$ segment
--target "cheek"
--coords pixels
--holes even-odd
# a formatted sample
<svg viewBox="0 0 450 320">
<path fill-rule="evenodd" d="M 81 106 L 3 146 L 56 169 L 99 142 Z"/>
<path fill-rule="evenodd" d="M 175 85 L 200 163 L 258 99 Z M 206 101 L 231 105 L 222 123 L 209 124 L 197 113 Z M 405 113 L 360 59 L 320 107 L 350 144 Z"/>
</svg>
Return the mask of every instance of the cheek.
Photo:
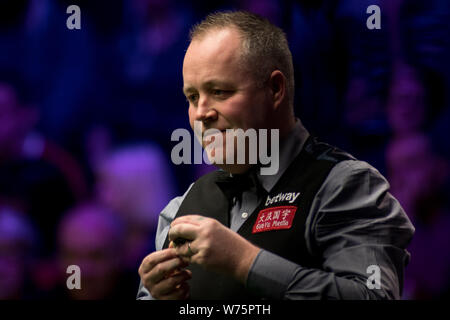
<svg viewBox="0 0 450 320">
<path fill-rule="evenodd" d="M 203 122 L 198 118 L 197 114 L 197 110 L 196 107 L 190 106 L 188 109 L 188 114 L 189 124 L 192 130 L 194 130 L 194 124 L 198 121 L 197 126 Z"/>
<path fill-rule="evenodd" d="M 246 105 L 243 111 L 246 115 L 246 118 L 250 126 L 248 127 L 256 128 L 260 128 L 266 126 L 268 120 L 272 120 L 270 116 L 270 111 L 271 107 L 266 95 L 264 91 L 258 91 L 249 97 L 245 102 Z"/>
<path fill-rule="evenodd" d="M 189 122 L 192 129 L 193 129 L 194 122 L 195 118 L 194 115 L 195 115 L 193 107 L 189 107 L 188 112 Z"/>
<path fill-rule="evenodd" d="M 223 106 L 223 116 L 236 127 L 246 129 L 255 127 L 258 123 L 258 119 L 261 114 L 260 110 L 258 107 L 260 103 L 256 99 L 252 99 L 248 97 L 237 96 L 233 99 L 228 101 L 227 104 Z"/>
</svg>

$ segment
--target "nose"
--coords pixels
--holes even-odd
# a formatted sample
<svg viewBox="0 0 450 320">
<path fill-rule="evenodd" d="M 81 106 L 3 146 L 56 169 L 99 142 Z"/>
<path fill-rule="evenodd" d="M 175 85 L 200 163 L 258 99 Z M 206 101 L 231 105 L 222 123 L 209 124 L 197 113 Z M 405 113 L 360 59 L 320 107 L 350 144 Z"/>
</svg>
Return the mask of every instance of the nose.
<svg viewBox="0 0 450 320">
<path fill-rule="evenodd" d="M 198 104 L 196 109 L 195 120 L 205 122 L 211 121 L 216 119 L 217 117 L 217 112 L 214 108 L 210 106 L 206 97 L 201 97 L 199 100 Z"/>
</svg>

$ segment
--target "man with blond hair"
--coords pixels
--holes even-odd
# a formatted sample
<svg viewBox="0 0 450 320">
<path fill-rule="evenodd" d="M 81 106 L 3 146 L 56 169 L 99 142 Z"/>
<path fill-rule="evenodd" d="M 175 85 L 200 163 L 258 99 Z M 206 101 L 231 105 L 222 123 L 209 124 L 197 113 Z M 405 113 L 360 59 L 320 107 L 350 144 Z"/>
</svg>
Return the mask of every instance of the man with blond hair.
<svg viewBox="0 0 450 320">
<path fill-rule="evenodd" d="M 229 162 L 212 163 L 221 169 L 205 175 L 192 184 L 183 196 L 173 199 L 160 214 L 156 243 L 157 251 L 145 257 L 138 271 L 142 279 L 137 299 L 395 299 L 401 296 L 403 271 L 409 257 L 406 247 L 415 231 L 398 202 L 388 193 L 389 185 L 376 169 L 344 152 L 312 137 L 294 114 L 294 78 L 292 58 L 284 32 L 263 18 L 247 12 L 218 12 L 210 15 L 192 29 L 190 43 L 183 62 L 183 90 L 189 103 L 189 116 L 191 127 L 200 120 L 204 131 L 215 128 L 223 138 L 228 130 L 266 129 L 279 131 L 279 170 L 273 175 L 261 175 L 259 164 Z M 222 146 L 224 156 L 231 150 L 227 140 Z"/>
</svg>

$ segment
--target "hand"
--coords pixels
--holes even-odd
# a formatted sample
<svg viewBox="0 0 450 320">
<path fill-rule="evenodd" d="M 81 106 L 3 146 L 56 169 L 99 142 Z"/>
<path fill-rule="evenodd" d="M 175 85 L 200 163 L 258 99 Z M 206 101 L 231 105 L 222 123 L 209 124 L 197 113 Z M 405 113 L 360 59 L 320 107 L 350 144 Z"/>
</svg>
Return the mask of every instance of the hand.
<svg viewBox="0 0 450 320">
<path fill-rule="evenodd" d="M 253 262 L 260 249 L 216 220 L 197 215 L 188 215 L 177 218 L 171 223 L 171 227 L 169 231 L 169 240 L 173 241 L 178 238 L 183 238 L 189 241 L 175 248 L 177 253 L 184 261 L 197 264 L 207 269 L 226 274 L 231 275 L 244 284 L 246 283 L 248 273 Z"/>
<path fill-rule="evenodd" d="M 138 271 L 144 286 L 151 294 L 153 298 L 166 300 L 187 299 L 189 295 L 189 286 L 186 281 L 190 279 L 192 275 L 190 271 L 182 268 L 187 267 L 188 263 L 177 256 L 175 249 L 171 248 L 154 252 L 144 258 L 140 266 Z"/>
</svg>

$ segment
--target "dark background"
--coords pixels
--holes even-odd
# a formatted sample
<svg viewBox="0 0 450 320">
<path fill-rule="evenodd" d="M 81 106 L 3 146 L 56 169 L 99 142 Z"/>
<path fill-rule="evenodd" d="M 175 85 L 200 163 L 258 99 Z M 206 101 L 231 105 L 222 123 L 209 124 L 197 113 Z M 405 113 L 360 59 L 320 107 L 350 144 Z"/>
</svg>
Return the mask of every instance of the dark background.
<svg viewBox="0 0 450 320">
<path fill-rule="evenodd" d="M 153 250 L 157 214 L 174 196 L 183 194 L 196 177 L 212 169 L 204 165 L 173 165 L 170 159 L 172 132 L 178 128 L 189 128 L 186 101 L 182 93 L 182 64 L 190 27 L 211 11 L 225 9 L 242 9 L 261 14 L 286 31 L 294 59 L 296 82 L 296 114 L 311 133 L 374 165 L 391 183 L 391 191 L 399 200 L 416 228 L 416 234 L 409 248 L 412 258 L 405 275 L 403 299 L 435 299 L 448 297 L 450 285 L 449 214 L 450 139 L 449 78 L 449 36 L 450 2 L 443 0 L 411 0 L 275 1 L 271 0 L 223 1 L 132 0 L 111 1 L 1 0 L 0 5 L 0 299 L 98 299 L 117 298 L 134 299 L 139 279 L 137 269 L 143 257 Z M 66 267 L 70 264 L 80 265 L 82 273 L 82 290 L 66 290 Z M 66 8 L 74 3 L 81 8 L 81 30 L 68 30 Z M 368 29 L 366 8 L 374 3 L 381 8 L 381 29 Z"/>
</svg>

